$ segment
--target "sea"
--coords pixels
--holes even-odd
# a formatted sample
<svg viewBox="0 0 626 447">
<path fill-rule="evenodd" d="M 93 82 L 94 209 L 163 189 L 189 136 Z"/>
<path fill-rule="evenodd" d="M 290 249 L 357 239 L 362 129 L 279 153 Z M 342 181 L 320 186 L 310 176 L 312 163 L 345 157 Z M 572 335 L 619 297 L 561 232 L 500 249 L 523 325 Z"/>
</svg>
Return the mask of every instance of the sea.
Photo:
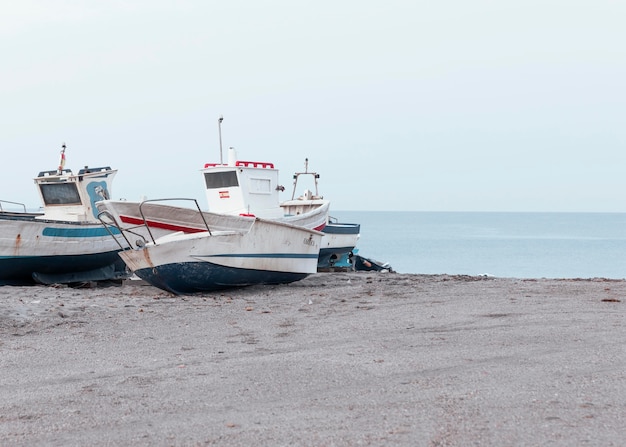
<svg viewBox="0 0 626 447">
<path fill-rule="evenodd" d="M 626 214 L 618 213 L 437 212 L 336 211 L 330 214 L 341 222 L 360 223 L 360 238 L 356 247 L 359 255 L 383 263 L 388 263 L 393 270 L 400 273 L 474 275 L 514 278 L 595 278 L 620 279 L 626 278 Z"/>
</svg>

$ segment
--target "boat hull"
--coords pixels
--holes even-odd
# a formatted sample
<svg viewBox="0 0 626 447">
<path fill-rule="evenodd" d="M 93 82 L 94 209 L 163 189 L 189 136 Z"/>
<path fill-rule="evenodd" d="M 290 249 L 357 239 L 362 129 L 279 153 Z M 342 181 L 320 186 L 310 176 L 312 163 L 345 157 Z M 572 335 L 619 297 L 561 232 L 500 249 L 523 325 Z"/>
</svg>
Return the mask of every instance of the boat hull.
<svg viewBox="0 0 626 447">
<path fill-rule="evenodd" d="M 167 235 L 139 249 L 123 251 L 120 256 L 131 270 L 139 277 L 157 287 L 175 294 L 184 294 L 260 284 L 283 284 L 299 280 L 317 271 L 317 263 L 322 233 L 300 227 L 258 219 L 245 219 L 248 229 L 216 231 L 187 234 L 183 233 Z"/>
<path fill-rule="evenodd" d="M 124 268 L 124 264 L 120 262 L 118 253 L 122 248 L 102 224 L 78 222 L 63 222 L 38 219 L 33 215 L 18 216 L 0 213 L 0 284 L 27 284 L 40 282 L 34 277 L 38 273 L 52 279 L 74 273 L 96 271 L 100 269 L 113 267 L 116 277 Z M 77 275 L 76 278 L 88 279 L 88 277 Z"/>
<path fill-rule="evenodd" d="M 321 242 L 321 246 L 318 261 L 318 268 L 320 271 L 333 267 L 337 261 L 349 255 L 355 248 L 360 236 L 360 224 L 344 223 L 331 223 L 327 224 L 324 230 L 324 235 Z"/>
<path fill-rule="evenodd" d="M 291 200 L 293 201 L 284 202 L 279 206 L 283 213 L 282 217 L 273 218 L 268 216 L 259 215 L 258 217 L 267 218 L 294 225 L 302 226 L 306 228 L 313 229 L 323 232 L 329 220 L 330 201 L 325 200 Z"/>
<path fill-rule="evenodd" d="M 305 278 L 310 273 L 298 273 L 236 268 L 224 266 L 219 264 L 207 262 L 185 262 L 161 265 L 157 268 L 143 268 L 135 271 L 136 275 L 152 285 L 175 294 L 185 294 L 203 292 L 209 292 L 229 288 L 265 284 L 284 284 L 294 282 Z"/>
<path fill-rule="evenodd" d="M 205 231 L 207 226 L 211 231 L 229 229 L 237 225 L 241 228 L 242 222 L 251 222 L 256 218 L 209 212 L 201 212 L 193 209 L 160 204 L 110 200 L 105 200 L 96 203 L 98 211 L 108 213 L 116 224 L 126 231 L 132 232 L 139 239 L 139 243 L 130 236 L 129 243 L 139 246 L 145 243 L 177 232 L 194 233 Z M 283 223 L 323 232 L 318 260 L 318 269 L 331 268 L 335 261 L 350 253 L 354 248 L 359 238 L 360 224 L 328 222 L 329 202 L 318 201 L 308 208 L 297 208 L 293 204 L 284 209 L 296 213 L 277 218 L 266 218 L 262 220 Z"/>
</svg>

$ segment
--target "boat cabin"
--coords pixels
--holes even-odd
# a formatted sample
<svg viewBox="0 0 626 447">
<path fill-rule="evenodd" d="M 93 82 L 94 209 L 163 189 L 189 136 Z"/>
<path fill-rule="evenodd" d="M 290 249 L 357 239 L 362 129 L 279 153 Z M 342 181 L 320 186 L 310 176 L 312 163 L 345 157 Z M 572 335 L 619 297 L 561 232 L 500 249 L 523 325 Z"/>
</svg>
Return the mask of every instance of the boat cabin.
<svg viewBox="0 0 626 447">
<path fill-rule="evenodd" d="M 285 188 L 279 184 L 279 172 L 271 162 L 246 161 L 237 160 L 234 148 L 229 148 L 228 164 L 206 163 L 202 171 L 204 179 L 207 200 L 210 212 L 269 218 L 278 218 L 303 214 L 321 206 L 327 202 L 317 193 L 317 184 L 318 174 L 308 171 L 308 159 L 306 163 L 307 169 L 303 172 L 294 174 L 294 181 L 293 192 L 291 200 L 281 202 L 279 195 Z M 309 175 L 314 179 L 315 193 L 307 188 L 302 195 L 295 198 L 295 192 L 298 186 L 298 178 Z"/>
<path fill-rule="evenodd" d="M 98 222 L 98 211 L 94 202 L 110 198 L 111 182 L 117 171 L 107 167 L 90 168 L 86 166 L 75 175 L 68 169 L 45 171 L 40 172 L 34 180 L 40 196 L 44 211 L 38 218 L 43 219 L 84 222 Z"/>
<path fill-rule="evenodd" d="M 206 163 L 202 169 L 209 211 L 217 213 L 247 215 L 269 218 L 284 216 L 280 206 L 279 192 L 285 189 L 278 184 L 279 171 L 275 168 L 273 163 L 237 160 L 235 150 L 230 147 L 227 164 Z"/>
</svg>

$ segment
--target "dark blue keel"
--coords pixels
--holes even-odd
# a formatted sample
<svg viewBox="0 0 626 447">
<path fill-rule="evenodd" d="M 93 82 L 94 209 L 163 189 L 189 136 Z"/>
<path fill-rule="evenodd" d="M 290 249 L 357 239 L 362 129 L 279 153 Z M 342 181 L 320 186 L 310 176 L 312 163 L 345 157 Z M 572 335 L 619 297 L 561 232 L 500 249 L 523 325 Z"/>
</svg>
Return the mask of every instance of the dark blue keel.
<svg viewBox="0 0 626 447">
<path fill-rule="evenodd" d="M 229 288 L 263 284 L 283 284 L 301 280 L 309 275 L 304 273 L 281 272 L 233 268 L 206 262 L 190 262 L 188 263 L 175 263 L 152 268 L 141 269 L 134 272 L 137 276 L 154 286 L 175 294 L 184 294 L 219 290 Z"/>
<path fill-rule="evenodd" d="M 105 253 L 59 256 L 13 257 L 0 258 L 0 285 L 7 285 L 47 283 L 69 283 L 83 281 L 99 281 L 109 279 L 118 279 L 125 274 L 126 268 L 117 251 L 112 251 Z"/>
</svg>

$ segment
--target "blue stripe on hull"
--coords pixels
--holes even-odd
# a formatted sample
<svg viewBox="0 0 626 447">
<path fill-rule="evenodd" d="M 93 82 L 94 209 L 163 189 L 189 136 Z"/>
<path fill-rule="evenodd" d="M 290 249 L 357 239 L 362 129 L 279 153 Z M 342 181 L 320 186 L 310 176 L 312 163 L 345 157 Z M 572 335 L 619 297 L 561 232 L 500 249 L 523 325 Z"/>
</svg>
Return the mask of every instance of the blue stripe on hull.
<svg viewBox="0 0 626 447">
<path fill-rule="evenodd" d="M 63 228 L 47 227 L 42 230 L 42 235 L 52 237 L 75 238 L 105 237 L 112 235 L 113 234 L 120 234 L 120 230 L 114 227 L 108 228 L 101 227 L 71 228 Z"/>
<path fill-rule="evenodd" d="M 0 258 L 0 284 L 19 283 L 30 284 L 35 282 L 32 275 L 35 272 L 46 274 L 65 274 L 93 270 L 115 264 L 117 270 L 124 271 L 124 264 L 119 256 L 117 250 L 105 253 L 77 255 L 55 256 L 17 257 L 6 257 Z"/>
<path fill-rule="evenodd" d="M 344 224 L 340 223 L 336 224 L 331 223 L 326 225 L 322 231 L 328 234 L 349 234 L 354 235 L 359 234 L 360 230 L 360 224 L 352 224 L 348 223 Z"/>
<path fill-rule="evenodd" d="M 283 284 L 301 280 L 309 275 L 305 273 L 278 272 L 227 267 L 207 262 L 178 263 L 163 265 L 159 267 L 135 270 L 135 274 L 152 285 L 175 294 L 183 294 L 219 290 L 227 288 L 238 287 L 260 284 Z"/>
</svg>

